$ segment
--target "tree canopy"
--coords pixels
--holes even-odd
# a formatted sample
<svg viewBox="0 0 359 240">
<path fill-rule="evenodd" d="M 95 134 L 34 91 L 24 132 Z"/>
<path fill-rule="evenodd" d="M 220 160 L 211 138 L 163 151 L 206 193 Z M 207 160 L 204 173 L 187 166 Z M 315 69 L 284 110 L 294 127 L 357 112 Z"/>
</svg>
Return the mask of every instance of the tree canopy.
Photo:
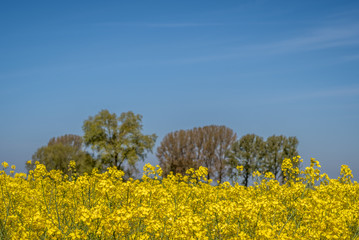
<svg viewBox="0 0 359 240">
<path fill-rule="evenodd" d="M 248 187 L 249 180 L 253 172 L 260 169 L 262 160 L 265 154 L 265 142 L 262 137 L 260 137 L 254 134 L 247 134 L 242 137 L 232 145 L 231 150 L 229 153 L 230 159 L 230 163 L 231 167 L 229 170 L 229 174 L 232 178 L 234 168 L 239 165 L 243 166 L 242 173 L 241 171 L 242 179 L 242 184 Z"/>
<path fill-rule="evenodd" d="M 248 134 L 243 136 L 233 144 L 229 153 L 230 163 L 231 167 L 229 169 L 229 177 L 233 179 L 238 176 L 236 170 L 236 166 L 242 166 L 243 168 L 239 174 L 242 179 L 242 185 L 248 186 L 250 178 L 255 171 L 266 172 L 272 172 L 277 180 L 284 181 L 283 173 L 281 169 L 282 163 L 285 158 L 292 158 L 298 155 L 297 148 L 299 142 L 296 137 L 287 137 L 282 135 L 278 136 L 274 135 L 269 137 L 264 142 L 263 138 L 253 134 Z M 298 167 L 299 162 L 292 162 L 294 167 Z"/>
<path fill-rule="evenodd" d="M 265 155 L 263 163 L 263 170 L 267 171 L 272 172 L 277 180 L 284 181 L 283 174 L 281 170 L 282 163 L 285 158 L 292 158 L 298 155 L 297 148 L 299 142 L 296 137 L 286 137 L 282 135 L 278 136 L 273 135 L 267 138 L 266 145 Z M 298 167 L 299 162 L 297 163 L 293 162 L 294 167 Z"/>
<path fill-rule="evenodd" d="M 157 150 L 156 155 L 165 177 L 171 172 L 184 175 L 189 168 L 197 169 L 201 166 L 208 168 L 207 178 L 221 182 L 229 178 L 237 182 L 240 178 L 243 185 L 248 186 L 253 173 L 258 170 L 263 173 L 272 172 L 275 178 L 281 182 L 285 180 L 281 169 L 283 160 L 287 158 L 293 159 L 297 154 L 298 139 L 294 137 L 278 136 L 274 135 L 264 139 L 254 134 L 247 134 L 238 139 L 233 130 L 225 126 L 211 125 L 185 130 L 180 130 L 168 133 L 163 139 Z M 136 163 L 140 160 L 144 160 L 148 153 L 152 152 L 157 136 L 153 134 L 143 135 L 142 116 L 129 111 L 123 113 L 119 116 L 106 110 L 101 110 L 97 115 L 88 117 L 83 124 L 84 137 L 70 134 L 50 139 L 47 145 L 39 148 L 32 156 L 32 162 L 26 165 L 28 170 L 34 169 L 36 161 L 45 165 L 49 171 L 55 169 L 68 173 L 68 166 L 71 160 L 76 161 L 78 173 L 90 172 L 94 167 L 104 170 L 108 167 L 114 167 L 125 172 L 125 178 L 135 177 L 139 171 L 136 167 Z M 292 161 L 293 167 L 299 167 L 300 162 Z M 92 154 L 86 151 L 84 147 L 91 147 Z"/>
<path fill-rule="evenodd" d="M 118 117 L 115 113 L 111 113 L 107 110 L 102 110 L 96 116 L 91 116 L 86 120 L 84 122 L 83 127 L 84 135 L 83 137 L 86 145 L 91 147 L 91 149 L 97 152 L 104 167 L 109 166 L 115 166 L 121 170 L 125 170 L 130 174 L 137 170 L 135 165 L 139 160 L 143 160 L 148 152 L 151 152 L 157 137 L 155 134 L 149 135 L 144 135 L 142 132 L 142 116 L 131 111 L 123 113 Z M 126 162 L 128 166 L 126 170 L 124 166 Z"/>
<path fill-rule="evenodd" d="M 46 146 L 41 147 L 33 154 L 31 163 L 26 163 L 26 168 L 29 170 L 33 170 L 35 167 L 35 162 L 37 161 L 40 163 L 45 165 L 48 170 L 60 170 L 64 172 L 64 173 L 68 173 L 68 166 L 71 160 L 75 161 L 78 173 L 90 172 L 92 168 L 96 166 L 96 162 L 89 153 L 84 150 L 84 146 L 82 137 L 77 135 L 69 134 L 63 136 L 51 138 Z"/>
<path fill-rule="evenodd" d="M 203 127 L 195 128 L 188 130 L 181 130 L 169 133 L 165 136 L 157 150 L 157 155 L 162 169 L 165 176 L 171 172 L 184 174 L 188 168 L 197 168 L 201 166 L 208 168 L 207 179 L 216 179 L 221 182 L 225 176 L 228 166 L 227 161 L 228 159 L 226 154 L 232 144 L 236 139 L 236 134 L 229 127 L 212 125 Z"/>
</svg>

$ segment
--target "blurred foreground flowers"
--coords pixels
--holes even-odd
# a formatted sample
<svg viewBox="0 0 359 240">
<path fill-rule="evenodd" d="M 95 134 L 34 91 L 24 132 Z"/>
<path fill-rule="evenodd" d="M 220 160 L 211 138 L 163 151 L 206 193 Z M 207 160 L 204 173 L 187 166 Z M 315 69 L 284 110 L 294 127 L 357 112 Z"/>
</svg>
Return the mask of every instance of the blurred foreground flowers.
<svg viewBox="0 0 359 240">
<path fill-rule="evenodd" d="M 206 179 L 208 169 L 201 167 L 197 170 L 189 169 L 185 176 L 172 174 L 162 179 L 162 170 L 157 166 L 145 165 L 143 179 L 123 181 L 123 172 L 111 167 L 107 172 L 99 174 L 95 169 L 90 175 L 77 176 L 74 163 L 69 164 L 69 176 L 59 171 L 47 171 L 43 165 L 37 164 L 36 169 L 28 174 L 21 173 L 7 175 L 4 170 L 9 166 L 6 162 L 2 163 L 3 171 L 0 171 L 0 239 L 184 239 L 356 239 L 359 235 L 359 185 L 351 180 L 353 176 L 348 166 L 343 165 L 339 179 L 331 179 L 325 174 L 321 174 L 319 162 L 312 158 L 310 166 L 301 171 L 293 167 L 292 162 L 301 161 L 297 158 L 284 160 L 282 167 L 285 178 L 285 184 L 280 184 L 271 173 L 255 173 L 256 184 L 248 188 L 237 184 L 233 186 L 226 182 L 217 186 L 211 185 L 211 180 Z M 240 165 L 237 170 L 242 171 Z"/>
</svg>

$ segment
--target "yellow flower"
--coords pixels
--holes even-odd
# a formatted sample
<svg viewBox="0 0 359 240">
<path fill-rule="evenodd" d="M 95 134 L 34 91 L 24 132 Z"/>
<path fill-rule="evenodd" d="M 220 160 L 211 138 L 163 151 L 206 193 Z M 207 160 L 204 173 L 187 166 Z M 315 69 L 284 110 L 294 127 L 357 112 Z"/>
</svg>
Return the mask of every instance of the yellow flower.
<svg viewBox="0 0 359 240">
<path fill-rule="evenodd" d="M 10 165 L 8 163 L 4 161 L 5 162 L 2 162 L 3 169 L 4 168 L 6 168 Z"/>
<path fill-rule="evenodd" d="M 243 171 L 244 169 L 244 167 L 242 166 L 238 166 L 235 168 L 239 171 Z"/>
<path fill-rule="evenodd" d="M 351 181 L 353 174 L 348 166 L 343 165 L 339 179 L 330 179 L 328 175 L 315 168 L 319 163 L 313 160 L 313 166 L 305 168 L 300 172 L 296 165 L 299 161 L 297 157 L 283 161 L 288 183 L 284 184 L 274 179 L 274 174 L 270 172 L 264 173 L 263 180 L 249 187 L 242 186 L 237 183 L 232 185 L 228 182 L 215 184 L 211 184 L 212 179 L 207 179 L 208 169 L 203 167 L 190 170 L 185 174 L 170 174 L 165 177 L 159 177 L 161 171 L 159 166 L 146 165 L 144 179 L 123 181 L 124 172 L 111 167 L 103 173 L 96 169 L 90 174 L 79 175 L 75 181 L 58 170 L 47 171 L 45 165 L 39 163 L 35 170 L 31 170 L 28 175 L 17 172 L 14 177 L 7 175 L 6 170 L 0 170 L 0 211 L 7 219 L 6 226 L 11 235 L 11 239 L 86 239 L 90 237 L 99 239 L 203 239 L 355 239 L 359 233 L 358 229 L 359 209 L 355 200 L 359 198 L 359 183 Z M 255 171 L 254 176 L 261 176 L 260 171 Z M 3 167 L 8 167 L 8 163 L 2 163 Z M 215 183 L 217 176 L 211 175 Z"/>
<path fill-rule="evenodd" d="M 68 166 L 69 169 L 76 169 L 76 162 L 73 160 L 71 160 Z"/>
<path fill-rule="evenodd" d="M 274 179 L 275 177 L 273 173 L 271 172 L 266 172 L 265 174 L 265 178 Z"/>
<path fill-rule="evenodd" d="M 259 171 L 255 171 L 252 175 L 253 175 L 253 177 L 259 176 L 257 177 L 261 176 L 261 173 Z"/>
<path fill-rule="evenodd" d="M 15 167 L 17 166 L 13 165 L 12 164 L 11 169 L 15 170 L 17 168 Z"/>
</svg>

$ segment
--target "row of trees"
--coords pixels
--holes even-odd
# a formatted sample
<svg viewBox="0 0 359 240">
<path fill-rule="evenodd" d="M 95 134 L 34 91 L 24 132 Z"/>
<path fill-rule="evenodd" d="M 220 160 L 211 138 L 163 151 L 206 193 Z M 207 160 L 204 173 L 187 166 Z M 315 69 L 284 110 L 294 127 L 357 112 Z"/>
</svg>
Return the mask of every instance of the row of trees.
<svg viewBox="0 0 359 240">
<path fill-rule="evenodd" d="M 285 158 L 292 158 L 298 155 L 297 148 L 299 142 L 296 137 L 275 136 L 275 135 L 268 137 L 266 141 L 261 137 L 254 134 L 247 134 L 234 143 L 228 153 L 228 165 L 229 167 L 228 176 L 233 179 L 237 174 L 232 170 L 239 165 L 243 166 L 243 172 L 241 173 L 243 185 L 248 186 L 249 180 L 254 171 L 267 172 L 272 172 L 277 180 L 284 182 L 284 177 L 281 168 L 282 163 Z M 297 162 L 293 162 L 294 167 L 299 167 Z"/>
<path fill-rule="evenodd" d="M 52 138 L 47 145 L 38 149 L 33 156 L 31 162 L 27 162 L 26 167 L 29 170 L 34 169 L 36 161 L 45 165 L 48 170 L 57 169 L 67 173 L 69 164 L 71 160 L 76 161 L 78 173 L 91 172 L 95 167 L 101 170 L 114 166 L 126 173 L 125 177 L 130 177 L 135 175 L 139 172 L 135 164 L 140 160 L 144 160 L 147 152 L 151 152 L 154 146 L 157 137 L 155 134 L 149 135 L 142 134 L 142 116 L 134 113 L 130 111 L 122 114 L 118 117 L 115 113 L 111 114 L 108 110 L 102 110 L 96 115 L 85 120 L 83 126 L 84 136 L 68 135 L 56 138 Z M 86 149 L 92 149 L 91 155 Z"/>
<path fill-rule="evenodd" d="M 165 176 L 171 172 L 184 174 L 188 168 L 208 167 L 208 179 L 213 179 L 221 182 L 227 179 L 234 179 L 239 176 L 235 168 L 239 165 L 243 165 L 243 170 L 240 175 L 243 185 L 248 186 L 252 173 L 257 170 L 264 172 L 272 172 L 278 180 L 283 180 L 283 175 L 281 171 L 281 166 L 283 158 L 291 158 L 297 155 L 297 149 L 298 141 L 296 137 L 272 136 L 266 139 L 253 134 L 248 134 L 238 139 L 233 130 L 227 127 L 211 125 L 187 130 L 181 130 L 169 133 L 163 139 L 156 153 Z M 119 117 L 104 109 L 96 115 L 85 120 L 83 126 L 84 136 L 66 135 L 51 139 L 47 145 L 39 148 L 33 156 L 31 163 L 27 163 L 27 169 L 31 171 L 35 167 L 34 163 L 38 161 L 46 166 L 48 170 L 57 169 L 67 173 L 70 160 L 77 162 L 77 171 L 81 174 L 90 171 L 94 168 L 104 169 L 115 166 L 126 173 L 125 177 L 133 177 L 139 172 L 135 164 L 140 160 L 144 160 L 148 152 L 152 152 L 157 136 L 153 134 L 149 135 L 142 134 L 142 116 L 131 112 L 122 113 Z"/>
<path fill-rule="evenodd" d="M 188 168 L 197 168 L 201 166 L 208 168 L 208 179 L 212 179 L 216 178 L 221 182 L 225 176 L 228 165 L 227 162 L 227 152 L 236 139 L 236 135 L 233 130 L 223 126 L 208 126 L 196 128 L 189 130 L 182 130 L 170 133 L 166 135 L 157 150 L 157 155 L 162 169 L 165 176 L 171 172 L 184 174 Z"/>
<path fill-rule="evenodd" d="M 284 158 L 292 158 L 298 155 L 297 149 L 298 141 L 296 137 L 274 136 L 268 137 L 266 141 L 261 137 L 254 134 L 248 134 L 237 140 L 236 135 L 231 128 L 223 126 L 217 126 L 213 125 L 189 130 L 182 130 L 170 133 L 166 135 L 157 150 L 157 156 L 165 176 L 171 172 L 184 174 L 188 168 L 197 168 L 200 166 L 204 166 L 208 168 L 208 179 L 213 179 L 222 182 L 226 176 L 232 180 L 239 176 L 236 167 L 239 165 L 243 166 L 243 170 L 240 175 L 242 179 L 242 184 L 247 187 L 251 176 L 254 171 L 268 172 L 272 172 L 278 180 L 283 181 L 283 174 L 281 170 L 281 165 Z"/>
</svg>

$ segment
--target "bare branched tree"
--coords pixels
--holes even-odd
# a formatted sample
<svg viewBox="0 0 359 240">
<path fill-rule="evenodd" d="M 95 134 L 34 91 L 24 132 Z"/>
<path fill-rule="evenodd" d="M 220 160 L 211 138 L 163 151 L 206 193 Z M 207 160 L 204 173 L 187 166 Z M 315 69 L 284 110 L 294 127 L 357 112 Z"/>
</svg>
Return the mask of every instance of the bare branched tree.
<svg viewBox="0 0 359 240">
<path fill-rule="evenodd" d="M 210 126 L 201 127 L 188 130 L 181 130 L 167 134 L 164 138 L 157 150 L 157 156 L 165 175 L 167 175 L 171 172 L 184 174 L 187 169 L 192 168 L 197 168 L 201 166 L 208 168 L 208 179 L 215 179 L 222 182 L 227 171 L 228 163 L 227 153 L 229 150 L 231 145 L 236 139 L 236 134 L 229 127 L 212 125 Z"/>
</svg>

